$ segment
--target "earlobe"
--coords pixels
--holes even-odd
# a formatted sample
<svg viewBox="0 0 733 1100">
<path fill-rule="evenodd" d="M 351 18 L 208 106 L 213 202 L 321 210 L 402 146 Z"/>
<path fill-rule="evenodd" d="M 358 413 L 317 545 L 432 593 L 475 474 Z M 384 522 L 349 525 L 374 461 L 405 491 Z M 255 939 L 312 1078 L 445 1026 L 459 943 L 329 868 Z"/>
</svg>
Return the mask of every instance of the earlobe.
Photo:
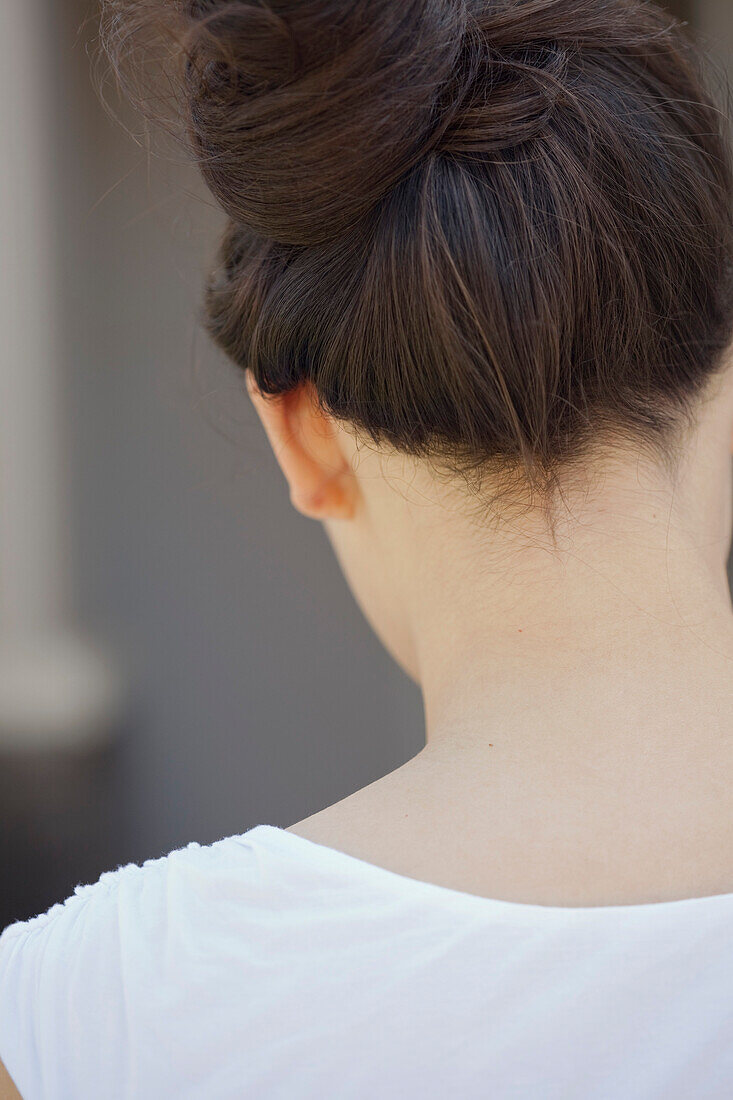
<svg viewBox="0 0 733 1100">
<path fill-rule="evenodd" d="M 335 475 L 333 479 L 319 490 L 310 494 L 303 494 L 291 489 L 290 494 L 291 503 L 302 514 L 310 518 L 323 520 L 330 519 L 350 519 L 354 517 L 355 511 L 355 502 L 348 486 L 343 485 L 341 480 L 343 475 Z"/>
<path fill-rule="evenodd" d="M 337 429 L 332 420 L 319 406 L 311 384 L 302 384 L 292 391 L 274 396 L 262 394 L 249 371 L 246 378 L 248 391 L 288 485 L 292 505 L 305 516 L 321 520 L 354 518 L 358 496 L 358 486 L 355 475 L 339 445 Z"/>
</svg>

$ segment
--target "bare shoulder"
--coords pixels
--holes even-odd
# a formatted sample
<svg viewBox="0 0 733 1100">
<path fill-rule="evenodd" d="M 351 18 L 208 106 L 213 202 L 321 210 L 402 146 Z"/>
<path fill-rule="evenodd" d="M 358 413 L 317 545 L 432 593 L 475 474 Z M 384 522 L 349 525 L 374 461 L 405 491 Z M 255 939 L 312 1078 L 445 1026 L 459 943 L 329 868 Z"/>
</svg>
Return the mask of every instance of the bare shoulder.
<svg viewBox="0 0 733 1100">
<path fill-rule="evenodd" d="M 22 1100 L 21 1096 L 10 1076 L 1 1059 L 0 1061 L 0 1100 Z"/>
<path fill-rule="evenodd" d="M 349 850 L 355 847 L 362 848 L 365 838 L 374 837 L 375 832 L 385 828 L 386 817 L 370 807 L 361 806 L 353 796 L 345 799 L 287 827 L 286 831 L 323 846 Z"/>
<path fill-rule="evenodd" d="M 410 802 L 419 799 L 422 788 L 421 775 L 422 754 L 418 754 L 405 763 L 340 800 L 289 826 L 285 830 L 317 843 L 334 848 L 361 849 L 377 842 L 377 847 L 389 849 L 392 841 L 406 830 L 398 828 L 409 815 Z"/>
<path fill-rule="evenodd" d="M 636 771 L 620 765 L 616 782 L 580 783 L 562 805 L 553 787 L 541 777 L 535 781 L 535 799 L 507 801 L 506 790 L 518 789 L 523 777 L 520 770 L 491 771 L 468 752 L 465 760 L 438 760 L 431 770 L 427 757 L 290 826 L 287 831 L 395 873 L 465 893 L 512 902 L 559 907 L 627 906 L 733 894 L 729 853 L 733 839 L 733 799 L 730 782 L 733 760 L 721 766 L 719 752 L 711 748 L 706 757 L 716 764 L 702 766 L 691 757 L 660 756 L 644 787 Z M 557 836 L 547 833 L 546 821 L 558 822 Z M 572 859 L 564 838 L 574 836 Z"/>
</svg>

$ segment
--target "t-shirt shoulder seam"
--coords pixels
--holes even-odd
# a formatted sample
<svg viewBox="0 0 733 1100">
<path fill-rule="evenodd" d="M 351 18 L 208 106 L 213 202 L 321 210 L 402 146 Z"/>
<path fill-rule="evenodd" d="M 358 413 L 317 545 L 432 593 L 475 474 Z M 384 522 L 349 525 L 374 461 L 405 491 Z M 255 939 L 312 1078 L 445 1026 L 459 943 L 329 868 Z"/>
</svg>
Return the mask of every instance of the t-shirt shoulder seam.
<svg viewBox="0 0 733 1100">
<path fill-rule="evenodd" d="M 187 853 L 196 852 L 204 855 L 217 852 L 226 844 L 231 843 L 246 847 L 243 834 L 225 837 L 206 845 L 193 841 L 162 855 L 149 858 L 140 863 L 132 862 L 104 871 L 95 882 L 80 884 L 64 899 L 53 904 L 46 910 L 28 919 L 12 922 L 0 932 L 0 948 L 23 937 L 46 928 L 64 914 L 76 913 L 92 899 L 107 896 L 118 889 L 123 878 L 144 877 L 173 863 Z"/>
<path fill-rule="evenodd" d="M 0 934 L 0 947 L 23 937 L 27 938 L 51 925 L 64 914 L 78 913 L 91 899 L 109 895 L 118 885 L 122 874 L 143 870 L 139 865 L 129 864 L 113 870 L 105 871 L 96 882 L 80 884 L 75 887 L 72 893 L 62 900 L 54 903 L 46 910 L 28 919 L 16 921 L 7 926 Z"/>
</svg>

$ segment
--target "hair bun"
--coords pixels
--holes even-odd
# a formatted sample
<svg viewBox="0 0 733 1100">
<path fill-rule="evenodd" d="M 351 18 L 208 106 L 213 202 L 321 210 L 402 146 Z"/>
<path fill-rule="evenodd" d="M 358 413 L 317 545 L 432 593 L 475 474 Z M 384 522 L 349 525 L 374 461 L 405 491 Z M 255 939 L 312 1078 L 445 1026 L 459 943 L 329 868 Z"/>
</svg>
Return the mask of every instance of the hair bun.
<svg viewBox="0 0 733 1100">
<path fill-rule="evenodd" d="M 582 57 L 617 49 L 647 52 L 674 28 L 671 16 L 665 23 L 661 12 L 652 6 L 631 8 L 624 2 L 611 3 L 607 0 L 473 0 L 453 83 L 453 98 L 456 106 L 440 144 L 442 151 L 456 157 L 490 154 L 502 149 L 512 148 L 541 134 L 558 106 L 572 100 Z"/>
<path fill-rule="evenodd" d="M 151 31 L 157 40 L 148 55 L 157 71 L 162 56 L 171 60 L 161 87 L 175 90 L 174 117 L 183 118 L 206 182 L 231 220 L 271 240 L 291 245 L 311 245 L 334 238 L 376 204 L 427 152 L 438 148 L 455 157 L 481 155 L 527 141 L 543 129 L 556 107 L 571 91 L 567 78 L 570 60 L 579 48 L 604 50 L 618 41 L 630 45 L 629 16 L 626 0 L 611 5 L 605 0 L 170 0 L 103 0 L 105 47 L 118 74 L 131 54 L 140 72 L 140 37 Z M 640 39 L 659 35 L 659 19 L 635 14 Z M 158 97 L 145 90 L 138 103 L 147 112 Z"/>
<path fill-rule="evenodd" d="M 552 504 L 564 470 L 572 477 L 608 444 L 631 439 L 672 469 L 704 385 L 725 361 L 733 329 L 733 177 L 727 124 L 703 84 L 693 44 L 651 0 L 210 0 L 103 0 L 103 45 L 135 104 L 160 118 L 159 89 L 175 91 L 205 176 L 230 218 L 207 296 L 205 318 L 210 335 L 267 395 L 285 394 L 308 381 L 322 408 L 372 441 L 476 477 L 477 490 L 493 482 L 492 508 L 516 487 Z"/>
<path fill-rule="evenodd" d="M 223 0 L 190 0 L 177 14 L 184 61 L 182 87 L 190 132 L 206 181 L 229 217 L 278 242 L 306 246 L 334 236 L 373 206 L 420 157 L 442 119 L 435 107 L 437 91 L 450 78 L 462 44 L 466 5 L 448 0 L 270 0 L 265 4 Z"/>
</svg>

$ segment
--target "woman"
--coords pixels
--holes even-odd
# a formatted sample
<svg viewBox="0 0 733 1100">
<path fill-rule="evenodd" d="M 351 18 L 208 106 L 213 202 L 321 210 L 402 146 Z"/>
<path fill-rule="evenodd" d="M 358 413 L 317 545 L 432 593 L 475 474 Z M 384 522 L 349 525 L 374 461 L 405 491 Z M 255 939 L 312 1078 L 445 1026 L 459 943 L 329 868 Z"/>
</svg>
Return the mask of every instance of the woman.
<svg viewBox="0 0 733 1100">
<path fill-rule="evenodd" d="M 104 42 L 117 68 L 165 57 L 164 89 L 171 88 L 203 175 L 231 221 L 205 298 L 208 330 L 241 369 L 298 511 L 323 523 L 358 602 L 389 652 L 423 690 L 426 748 L 395 771 L 287 830 L 263 823 L 240 835 L 115 870 L 34 920 L 11 926 L 1 937 L 0 1055 L 23 1097 L 203 1097 L 720 1098 L 733 1096 L 733 621 L 726 567 L 730 546 L 733 442 L 731 164 L 724 121 L 704 89 L 691 43 L 660 9 L 638 0 L 191 0 L 109 0 Z"/>
</svg>

